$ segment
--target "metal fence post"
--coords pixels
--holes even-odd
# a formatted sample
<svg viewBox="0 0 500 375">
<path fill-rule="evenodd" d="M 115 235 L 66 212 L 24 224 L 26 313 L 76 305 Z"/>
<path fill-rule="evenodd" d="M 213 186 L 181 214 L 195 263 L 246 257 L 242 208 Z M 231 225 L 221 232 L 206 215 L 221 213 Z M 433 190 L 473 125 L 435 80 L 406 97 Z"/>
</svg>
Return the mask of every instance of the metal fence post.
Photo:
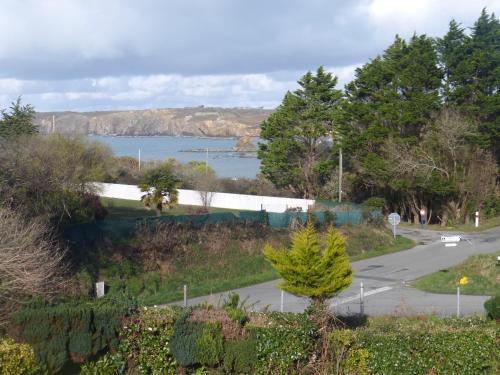
<svg viewBox="0 0 500 375">
<path fill-rule="evenodd" d="M 184 300 L 184 307 L 187 307 L 187 285 L 185 285 L 183 286 Z"/>
<path fill-rule="evenodd" d="M 364 315 L 364 286 L 362 281 L 360 284 L 360 315 Z"/>
<path fill-rule="evenodd" d="M 457 318 L 461 317 L 460 316 L 460 286 L 457 286 L 457 310 L 456 315 L 457 313 Z"/>
</svg>

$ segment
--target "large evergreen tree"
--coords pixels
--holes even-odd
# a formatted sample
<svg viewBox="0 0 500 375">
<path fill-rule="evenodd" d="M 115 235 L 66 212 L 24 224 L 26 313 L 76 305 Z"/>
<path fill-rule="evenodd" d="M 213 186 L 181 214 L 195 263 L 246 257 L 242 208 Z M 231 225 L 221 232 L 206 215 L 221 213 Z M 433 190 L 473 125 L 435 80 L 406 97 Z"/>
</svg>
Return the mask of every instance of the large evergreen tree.
<svg viewBox="0 0 500 375">
<path fill-rule="evenodd" d="M 500 22 L 493 14 L 489 15 L 484 8 L 481 14 L 475 23 L 470 36 L 465 35 L 464 31 L 459 25 L 452 21 L 448 32 L 439 42 L 442 64 L 447 73 L 445 85 L 445 99 L 446 103 L 456 108 L 461 112 L 477 122 L 479 126 L 480 136 L 476 141 L 484 148 L 490 149 L 499 163 L 500 159 Z"/>
<path fill-rule="evenodd" d="M 308 198 L 315 198 L 324 182 L 328 180 L 332 172 L 333 159 L 330 140 L 333 134 L 336 113 L 342 96 L 342 91 L 335 89 L 337 78 L 320 66 L 315 75 L 309 71 L 298 82 L 300 88 L 293 92 L 287 92 L 282 103 L 274 113 L 265 121 L 261 125 L 261 137 L 265 142 L 259 144 L 258 156 L 261 161 L 261 172 L 278 187 L 289 188 L 299 195 Z"/>
</svg>

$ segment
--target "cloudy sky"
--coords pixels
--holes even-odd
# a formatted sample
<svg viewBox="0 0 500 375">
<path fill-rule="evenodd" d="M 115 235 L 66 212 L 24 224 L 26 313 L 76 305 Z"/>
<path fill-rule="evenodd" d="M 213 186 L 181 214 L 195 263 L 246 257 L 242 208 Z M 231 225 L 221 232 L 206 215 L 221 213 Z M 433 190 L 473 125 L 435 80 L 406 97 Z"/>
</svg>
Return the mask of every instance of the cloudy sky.
<svg viewBox="0 0 500 375">
<path fill-rule="evenodd" d="M 272 108 L 279 104 L 286 90 L 295 88 L 297 79 L 306 71 L 323 65 L 337 75 L 340 87 L 351 79 L 355 68 L 383 51 L 392 41 L 396 33 L 408 38 L 415 32 L 435 36 L 445 33 L 450 19 L 454 18 L 466 27 L 472 26 L 484 6 L 491 12 L 500 13 L 500 0 L 196 0 L 0 0 L 0 108 L 4 108 L 20 94 L 39 111 L 64 110 L 94 110 L 196 106 L 200 105 L 230 107 L 239 106 Z"/>
</svg>

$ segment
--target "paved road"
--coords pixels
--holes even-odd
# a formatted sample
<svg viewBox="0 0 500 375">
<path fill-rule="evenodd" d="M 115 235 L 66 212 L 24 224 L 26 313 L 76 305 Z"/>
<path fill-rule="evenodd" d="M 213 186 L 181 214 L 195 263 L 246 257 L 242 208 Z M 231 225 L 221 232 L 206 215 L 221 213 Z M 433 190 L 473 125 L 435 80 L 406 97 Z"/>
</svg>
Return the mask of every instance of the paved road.
<svg viewBox="0 0 500 375">
<path fill-rule="evenodd" d="M 460 263 L 472 254 L 495 252 L 500 249 L 500 227 L 483 232 L 466 234 L 455 232 L 439 232 L 427 230 L 400 229 L 399 233 L 416 240 L 417 246 L 408 250 L 359 261 L 351 263 L 355 272 L 352 286 L 331 301 L 331 308 L 340 313 L 360 313 L 360 284 L 364 283 L 364 311 L 367 315 L 433 313 L 443 316 L 456 314 L 456 296 L 426 293 L 408 286 L 408 282 L 420 277 Z M 278 281 L 264 283 L 234 290 L 256 310 L 267 309 L 280 310 L 281 291 L 275 287 Z M 463 315 L 470 315 L 484 312 L 483 304 L 487 297 L 483 296 L 462 296 L 460 310 Z M 300 312 L 307 306 L 309 301 L 284 293 L 284 311 Z M 440 240 L 442 234 L 459 234 L 468 240 L 461 240 L 456 247 L 444 247 Z M 188 303 L 195 304 L 207 301 L 216 304 L 225 298 L 226 292 L 192 299 Z"/>
</svg>

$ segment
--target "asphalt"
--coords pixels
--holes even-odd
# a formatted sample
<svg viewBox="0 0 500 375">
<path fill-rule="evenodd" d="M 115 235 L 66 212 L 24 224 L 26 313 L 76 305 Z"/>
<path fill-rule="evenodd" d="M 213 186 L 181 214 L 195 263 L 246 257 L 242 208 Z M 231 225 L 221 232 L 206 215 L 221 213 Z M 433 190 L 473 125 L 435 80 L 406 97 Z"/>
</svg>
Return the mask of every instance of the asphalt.
<svg viewBox="0 0 500 375">
<path fill-rule="evenodd" d="M 330 308 L 340 314 L 353 314 L 363 312 L 368 315 L 411 315 L 425 313 L 430 313 L 442 316 L 457 315 L 457 295 L 434 294 L 421 291 L 409 286 L 410 282 L 425 275 L 439 271 L 460 263 L 473 254 L 497 252 L 500 248 L 500 227 L 482 232 L 469 233 L 451 232 L 441 232 L 426 230 L 400 228 L 397 233 L 413 239 L 418 244 L 413 248 L 408 250 L 363 260 L 352 263 L 354 274 L 353 282 L 349 288 L 330 301 Z M 239 294 L 249 308 L 256 311 L 267 310 L 280 311 L 282 292 L 276 286 L 280 280 L 276 280 L 230 291 Z M 460 317 L 484 313 L 483 303 L 489 296 L 480 296 L 460 295 Z M 283 292 L 283 311 L 300 312 L 308 305 L 308 300 L 291 295 Z M 188 299 L 188 305 L 198 304 L 206 301 L 213 304 L 217 304 L 225 299 L 229 291 L 202 297 Z M 445 247 L 441 240 L 441 235 L 460 235 L 462 239 L 455 247 Z M 363 283 L 363 305 L 360 301 L 361 285 Z"/>
</svg>

